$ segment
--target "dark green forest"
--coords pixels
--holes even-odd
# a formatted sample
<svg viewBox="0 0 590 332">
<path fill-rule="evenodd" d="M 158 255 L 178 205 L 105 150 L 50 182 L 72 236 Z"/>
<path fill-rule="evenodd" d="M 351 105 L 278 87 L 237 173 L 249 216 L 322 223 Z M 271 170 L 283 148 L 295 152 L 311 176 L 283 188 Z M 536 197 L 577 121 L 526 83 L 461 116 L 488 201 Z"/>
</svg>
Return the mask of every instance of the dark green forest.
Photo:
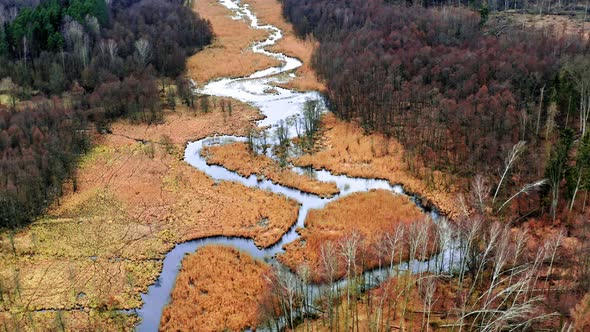
<svg viewBox="0 0 590 332">
<path fill-rule="evenodd" d="M 17 14 L 12 18 L 2 15 L 0 31 L 0 77 L 7 79 L 11 105 L 0 110 L 0 226 L 18 227 L 37 217 L 61 193 L 64 182 L 75 174 L 75 162 L 89 148 L 92 125 L 103 131 L 113 119 L 124 117 L 134 122 L 154 123 L 162 119 L 162 109 L 158 85 L 163 78 L 183 81 L 186 57 L 198 51 L 211 41 L 212 35 L 210 25 L 179 0 L 115 0 L 108 4 L 103 0 L 44 0 L 37 3 L 14 3 L 6 0 L 0 8 L 13 8 L 8 12 Z M 25 109 L 16 109 L 17 100 L 32 100 Z"/>
</svg>

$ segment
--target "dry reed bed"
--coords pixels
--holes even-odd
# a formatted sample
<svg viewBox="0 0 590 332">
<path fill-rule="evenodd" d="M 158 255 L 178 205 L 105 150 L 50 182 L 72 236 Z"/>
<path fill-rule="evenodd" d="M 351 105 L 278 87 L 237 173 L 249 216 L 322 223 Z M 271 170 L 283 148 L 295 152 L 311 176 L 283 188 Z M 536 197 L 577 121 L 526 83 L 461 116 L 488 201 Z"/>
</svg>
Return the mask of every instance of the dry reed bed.
<svg viewBox="0 0 590 332">
<path fill-rule="evenodd" d="M 295 33 L 291 24 L 285 20 L 282 14 L 282 9 L 280 1 L 274 0 L 247 0 L 244 2 L 248 3 L 261 22 L 270 24 L 275 26 L 282 30 L 283 34 L 283 38 L 275 45 L 270 47 L 270 50 L 288 55 L 297 58 L 303 62 L 303 66 L 296 70 L 297 77 L 283 86 L 301 91 L 307 91 L 311 90 L 322 91 L 326 89 L 324 85 L 318 78 L 315 72 L 311 67 L 311 62 L 313 51 L 318 46 L 318 42 L 311 36 L 305 39 L 298 38 Z"/>
<path fill-rule="evenodd" d="M 251 327 L 256 328 L 259 324 L 259 317 L 257 308 L 265 291 L 265 282 L 263 276 L 271 270 L 268 266 L 233 248 L 221 246 L 207 246 L 199 249 L 195 253 L 184 258 L 181 270 L 177 278 L 176 285 L 171 296 L 171 303 L 165 308 L 161 322 L 160 331 L 177 331 L 181 330 L 204 331 L 239 331 Z"/>
<path fill-rule="evenodd" d="M 6 312 L 0 312 L 0 325 L 3 331 L 106 331 L 134 331 L 138 318 L 132 315 L 120 314 L 99 310 L 76 310 L 72 311 L 53 311 L 31 312 L 25 318 L 21 318 L 17 315 Z"/>
<path fill-rule="evenodd" d="M 316 169 L 326 169 L 335 174 L 345 174 L 349 176 L 364 178 L 377 178 L 384 179 L 393 184 L 401 184 L 407 192 L 418 194 L 428 204 L 434 205 L 443 213 L 451 217 L 456 215 L 455 195 L 458 189 L 454 183 L 457 180 L 443 173 L 436 171 L 432 173 L 433 184 L 429 185 L 426 181 L 411 174 L 402 145 L 394 139 L 388 139 L 383 135 L 376 133 L 367 135 L 356 123 L 339 120 L 331 113 L 325 114 L 322 121 L 323 135 L 323 149 L 313 154 L 305 155 L 293 161 L 295 165 L 305 167 L 310 166 Z M 425 169 L 420 171 L 425 174 Z"/>
<path fill-rule="evenodd" d="M 564 15 L 539 15 L 515 13 L 509 13 L 505 14 L 498 14 L 494 15 L 494 18 L 506 18 L 523 27 L 532 28 L 553 32 L 558 34 L 575 35 L 583 36 L 585 38 L 590 38 L 590 22 L 585 22 L 581 19 L 572 18 Z"/>
<path fill-rule="evenodd" d="M 308 264 L 312 271 L 312 280 L 321 282 L 324 278 L 320 258 L 321 247 L 331 241 L 339 253 L 341 243 L 354 232 L 359 235 L 362 242 L 358 249 L 358 255 L 364 257 L 364 267 L 364 271 L 377 267 L 379 262 L 375 251 L 384 234 L 388 233 L 393 234 L 394 230 L 402 225 L 408 225 L 414 222 L 424 222 L 425 216 L 408 197 L 392 193 L 386 190 L 372 190 L 368 192 L 354 193 L 327 204 L 323 209 L 309 211 L 305 223 L 306 227 L 297 231 L 302 235 L 299 239 L 285 246 L 286 251 L 277 258 L 292 270 L 296 271 L 299 265 Z M 336 274 L 337 279 L 345 276 L 346 265 L 341 263 Z"/>
<path fill-rule="evenodd" d="M 66 330 L 80 325 L 71 319 L 78 307 L 88 311 L 103 309 L 111 315 L 95 315 L 93 319 L 103 319 L 94 326 L 103 326 L 120 314 L 109 310 L 140 307 L 140 295 L 156 278 L 161 268 L 161 258 L 178 242 L 214 235 L 252 237 L 258 246 L 273 245 L 296 221 L 299 204 L 282 196 L 224 181 L 218 183 L 184 162 L 182 158 L 185 141 L 218 133 L 244 135 L 259 117 L 255 110 L 235 104 L 233 115 L 229 117 L 216 108 L 209 113 L 167 113 L 164 124 L 151 126 L 129 124 L 122 121 L 112 125 L 113 134 L 101 137 L 98 145 L 81 161 L 77 178 L 77 191 L 69 190 L 46 216 L 14 234 L 4 231 L 0 233 L 0 281 L 2 297 L 0 304 L 0 326 L 6 323 L 18 329 L 30 330 L 33 323 L 45 324 L 45 315 L 36 314 L 37 309 L 62 309 Z M 171 141 L 168 147 L 150 141 L 160 142 L 162 134 L 169 136 Z"/>
<path fill-rule="evenodd" d="M 298 174 L 287 168 L 281 168 L 277 162 L 264 155 L 258 155 L 254 156 L 250 151 L 246 143 L 233 143 L 223 145 L 206 147 L 202 151 L 202 155 L 207 158 L 207 163 L 211 165 L 218 165 L 235 172 L 243 176 L 248 177 L 254 174 L 263 176 L 271 180 L 273 183 L 296 189 L 323 197 L 331 197 L 339 193 L 339 190 L 334 182 L 322 182 L 307 176 Z"/>
<path fill-rule="evenodd" d="M 189 58 L 187 62 L 188 75 L 200 84 L 222 77 L 240 77 L 249 75 L 257 71 L 273 66 L 279 65 L 279 61 L 253 52 L 249 47 L 256 41 L 264 40 L 269 35 L 266 31 L 252 29 L 245 21 L 231 19 L 233 13 L 216 0 L 199 0 L 194 2 L 194 8 L 201 17 L 210 21 L 214 32 L 214 40 L 212 44 Z"/>
</svg>

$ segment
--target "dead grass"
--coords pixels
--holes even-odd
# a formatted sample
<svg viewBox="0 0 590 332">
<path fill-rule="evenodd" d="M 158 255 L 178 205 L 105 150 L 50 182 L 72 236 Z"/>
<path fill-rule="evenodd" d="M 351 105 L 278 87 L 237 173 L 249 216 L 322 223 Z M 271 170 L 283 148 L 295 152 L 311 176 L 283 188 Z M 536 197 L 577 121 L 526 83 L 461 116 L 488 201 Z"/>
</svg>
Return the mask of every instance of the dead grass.
<svg viewBox="0 0 590 332">
<path fill-rule="evenodd" d="M 587 39 L 590 38 L 590 22 L 584 22 L 580 19 L 576 19 L 563 15 L 538 15 L 515 13 L 510 12 L 505 14 L 499 14 L 499 16 L 505 15 L 508 18 L 512 20 L 520 26 L 539 29 L 547 31 L 552 31 L 557 34 L 576 35 L 583 36 Z"/>
<path fill-rule="evenodd" d="M 211 22 L 215 36 L 213 44 L 188 59 L 187 64 L 189 76 L 201 84 L 220 77 L 241 77 L 249 75 L 256 71 L 279 65 L 278 61 L 260 54 L 253 53 L 250 48 L 253 43 L 267 38 L 267 32 L 250 28 L 249 24 L 240 20 L 235 20 L 231 18 L 232 13 L 215 0 L 200 0 L 195 2 L 194 8 L 201 16 Z M 283 38 L 269 50 L 283 53 L 299 59 L 303 62 L 303 66 L 297 69 L 297 77 L 282 86 L 302 91 L 314 90 L 325 91 L 325 85 L 318 80 L 317 76 L 311 67 L 311 57 L 319 42 L 310 37 L 304 40 L 296 37 L 292 25 L 283 18 L 281 12 L 281 2 L 274 0 L 248 0 L 247 2 L 262 23 L 267 23 L 279 27 L 283 32 Z"/>
<path fill-rule="evenodd" d="M 230 118 L 215 107 L 210 114 L 167 113 L 165 123 L 155 126 L 133 125 L 121 121 L 112 126 L 113 134 L 101 137 L 96 148 L 83 158 L 78 169 L 77 192 L 67 192 L 45 217 L 12 235 L 6 231 L 0 232 L 0 314 L 23 324 L 19 319 L 30 315 L 43 326 L 43 315 L 38 315 L 36 309 L 58 309 L 64 311 L 64 324 L 68 327 L 79 324 L 69 319 L 77 318 L 80 309 L 85 313 L 94 310 L 103 310 L 105 315 L 94 315 L 92 319 L 103 319 L 94 326 L 117 326 L 109 323 L 110 317 L 118 314 L 112 310 L 138 308 L 141 304 L 140 295 L 156 278 L 161 268 L 161 258 L 175 243 L 197 238 L 216 235 L 252 237 L 258 246 L 272 245 L 295 223 L 298 212 L 297 203 L 272 193 L 229 182 L 216 182 L 203 173 L 186 164 L 182 159 L 185 141 L 218 133 L 243 135 L 253 124 L 252 120 L 259 118 L 259 114 L 249 107 L 236 105 Z M 160 139 L 163 134 L 171 137 L 171 149 L 150 142 Z M 129 317 L 124 322 L 132 322 Z"/>
<path fill-rule="evenodd" d="M 196 253 L 184 258 L 181 270 L 177 279 L 175 288 L 171 296 L 171 303 L 165 308 L 160 327 L 160 331 L 177 331 L 181 330 L 204 331 L 239 331 L 251 327 L 255 328 L 259 325 L 257 308 L 265 288 L 263 275 L 269 271 L 268 266 L 233 248 L 220 246 L 208 246 L 198 249 Z"/>
<path fill-rule="evenodd" d="M 210 21 L 215 35 L 213 44 L 189 58 L 187 62 L 188 75 L 200 84 L 205 83 L 213 79 L 223 77 L 241 77 L 269 67 L 279 65 L 278 61 L 263 55 L 254 53 L 250 48 L 252 43 L 266 38 L 267 32 L 263 30 L 257 30 L 250 28 L 249 24 L 241 20 L 234 20 L 230 17 L 234 14 L 215 0 L 196 0 L 193 7 L 201 17 Z"/>
<path fill-rule="evenodd" d="M 176 111 L 167 111 L 163 123 L 147 126 L 131 126 L 124 122 L 118 122 L 112 125 L 113 137 L 109 137 L 109 146 L 129 145 L 129 138 L 143 139 L 145 141 L 161 142 L 163 136 L 168 136 L 173 144 L 183 146 L 186 142 L 198 140 L 213 134 L 245 136 L 253 126 L 255 121 L 265 118 L 258 110 L 251 106 L 229 98 L 209 97 L 212 111 L 206 113 L 193 111 L 184 106 L 178 106 Z M 223 100 L 227 112 L 221 112 L 219 108 Z M 232 115 L 228 114 L 227 109 L 230 102 L 232 106 Z"/>
<path fill-rule="evenodd" d="M 285 20 L 282 14 L 282 7 L 280 1 L 276 0 L 246 0 L 261 22 L 270 24 L 276 26 L 283 31 L 283 38 L 275 45 L 270 48 L 270 50 L 286 54 L 299 59 L 303 62 L 303 66 L 297 69 L 297 77 L 283 86 L 302 91 L 307 91 L 312 90 L 321 91 L 325 91 L 325 85 L 319 81 L 315 72 L 311 67 L 311 60 L 314 49 L 318 46 L 318 42 L 310 36 L 306 39 L 301 39 L 297 37 L 291 24 Z"/>
<path fill-rule="evenodd" d="M 320 259 L 319 255 L 321 247 L 328 242 L 333 242 L 337 247 L 339 242 L 354 231 L 360 235 L 366 245 L 360 251 L 367 255 L 366 270 L 378 266 L 378 261 L 369 257 L 369 251 L 375 248 L 382 234 L 392 230 L 402 224 L 408 224 L 412 222 L 421 220 L 425 217 L 410 199 L 405 196 L 397 195 L 385 190 L 373 190 L 368 192 L 351 194 L 328 204 L 322 209 L 309 211 L 305 223 L 306 227 L 299 230 L 301 238 L 285 246 L 286 252 L 279 256 L 279 260 L 293 270 L 305 262 L 311 267 L 313 279 L 317 281 L 321 279 Z M 343 277 L 345 272 L 344 265 L 340 263 L 340 269 L 337 277 Z"/>
<path fill-rule="evenodd" d="M 217 146 L 211 146 L 203 149 L 202 154 L 207 157 L 207 162 L 210 164 L 220 165 L 243 176 L 248 177 L 254 174 L 261 175 L 269 179 L 274 183 L 301 190 L 301 191 L 318 195 L 322 197 L 331 197 L 339 192 L 339 190 L 334 182 L 322 182 L 307 176 L 298 174 L 287 168 L 281 168 L 277 162 L 264 155 L 253 156 L 250 152 L 246 143 L 233 143 Z"/>
<path fill-rule="evenodd" d="M 31 312 L 24 314 L 20 314 L 0 312 L 0 328 L 4 331 L 134 331 L 137 320 L 137 316 L 114 312 L 107 312 L 99 310 L 77 310 L 73 311 L 57 311 Z"/>
<path fill-rule="evenodd" d="M 444 213 L 452 217 L 456 214 L 455 194 L 458 189 L 457 184 L 458 180 L 446 174 L 438 172 L 431 173 L 426 170 L 418 170 L 411 173 L 402 145 L 394 139 L 389 139 L 378 133 L 368 135 L 355 123 L 338 120 L 333 114 L 329 113 L 324 116 L 322 125 L 323 131 L 323 149 L 313 154 L 303 156 L 292 162 L 299 166 L 310 166 L 317 169 L 325 168 L 336 174 L 344 174 L 355 177 L 368 178 L 381 178 L 395 184 L 402 184 L 406 191 L 419 194 L 425 202 L 434 204 Z M 422 176 L 413 175 L 419 172 Z"/>
<path fill-rule="evenodd" d="M 396 330 L 407 331 L 416 331 L 427 330 L 422 328 L 422 313 L 424 306 L 416 281 L 416 277 L 411 275 L 402 275 L 395 278 L 390 278 L 379 287 L 357 298 L 357 302 L 351 303 L 352 312 L 358 312 L 355 318 L 355 329 L 349 326 L 347 330 L 355 330 L 357 325 L 360 331 L 392 331 Z M 330 328 L 328 316 L 306 321 L 300 324 L 294 331 L 308 331 L 310 327 L 316 332 L 329 332 Z M 333 330 L 347 331 L 346 320 L 342 316 L 346 314 L 350 315 L 348 304 L 344 295 L 339 305 L 333 310 L 339 315 L 338 327 L 334 326 Z M 429 331 L 437 330 L 436 325 L 445 322 L 436 314 L 432 314 Z M 436 296 L 435 305 L 446 299 Z M 408 295 L 406 304 L 406 296 L 402 292 L 405 288 Z M 383 308 L 378 307 L 383 300 Z M 352 324 L 351 318 L 347 321 Z M 442 294 L 440 290 L 436 295 Z M 358 318 L 358 326 L 356 320 Z"/>
</svg>

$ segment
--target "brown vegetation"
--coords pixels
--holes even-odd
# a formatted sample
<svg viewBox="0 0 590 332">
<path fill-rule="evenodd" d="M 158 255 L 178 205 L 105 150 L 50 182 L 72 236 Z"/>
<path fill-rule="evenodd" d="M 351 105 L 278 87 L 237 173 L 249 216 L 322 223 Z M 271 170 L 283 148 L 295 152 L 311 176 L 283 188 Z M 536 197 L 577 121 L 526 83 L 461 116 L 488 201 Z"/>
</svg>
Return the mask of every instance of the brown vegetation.
<svg viewBox="0 0 590 332">
<path fill-rule="evenodd" d="M 398 330 L 421 331 L 421 319 L 424 308 L 421 292 L 416 285 L 416 277 L 403 275 L 398 277 L 389 279 L 383 283 L 379 287 L 361 295 L 349 304 L 344 295 L 335 310 L 338 314 L 331 327 L 328 315 L 312 320 L 307 320 L 298 326 L 294 331 L 307 331 L 313 327 L 313 331 L 324 332 L 337 330 L 344 331 L 352 330 L 365 331 L 379 331 Z M 351 315 L 353 319 L 345 319 L 346 315 Z M 441 322 L 437 319 L 431 320 L 435 322 Z"/>
<path fill-rule="evenodd" d="M 331 197 L 339 192 L 339 190 L 334 182 L 327 183 L 319 181 L 308 176 L 298 174 L 287 168 L 280 167 L 279 163 L 264 155 L 258 155 L 254 156 L 250 151 L 246 143 L 234 143 L 203 148 L 202 155 L 207 157 L 208 164 L 220 165 L 243 176 L 248 177 L 254 174 L 262 175 L 275 183 L 324 197 Z"/>
<path fill-rule="evenodd" d="M 34 311 L 41 309 L 58 309 L 64 311 L 63 319 L 67 330 L 78 324 L 70 320 L 76 310 L 104 309 L 108 312 L 124 308 L 138 308 L 141 303 L 140 293 L 153 283 L 161 268 L 161 258 L 175 243 L 201 237 L 220 235 L 251 237 L 259 247 L 274 244 L 297 219 L 297 203 L 265 191 L 248 188 L 237 183 L 217 182 L 182 161 L 185 141 L 214 134 L 244 134 L 259 116 L 252 108 L 236 105 L 231 117 L 214 107 L 210 113 L 168 113 L 162 125 L 133 125 L 120 121 L 112 126 L 113 134 L 99 137 L 99 145 L 82 158 L 75 183 L 70 184 L 69 191 L 44 218 L 17 232 L 3 231 L 0 235 L 0 283 L 2 298 L 0 310 L 4 312 L 0 325 L 25 327 L 38 323 L 41 327 L 46 317 Z M 114 311 L 111 316 L 93 315 L 94 319 L 110 319 L 118 314 Z"/>
<path fill-rule="evenodd" d="M 148 126 L 130 126 L 124 122 L 116 122 L 111 126 L 114 137 L 109 137 L 109 143 L 129 145 L 129 138 L 139 139 L 161 143 L 163 137 L 170 138 L 170 143 L 184 147 L 185 143 L 203 138 L 213 134 L 222 135 L 232 135 L 245 136 L 256 120 L 261 120 L 265 117 L 252 106 L 227 98 L 209 97 L 209 104 L 213 111 L 205 113 L 189 109 L 184 106 L 177 106 L 176 112 L 168 111 L 162 123 Z M 225 112 L 220 112 L 219 107 L 225 102 Z M 232 106 L 232 112 L 230 115 L 227 109 L 230 102 Z"/>
<path fill-rule="evenodd" d="M 0 312 L 0 328 L 4 331 L 122 331 L 134 331 L 137 320 L 137 316 L 108 311 L 94 310 L 88 310 L 56 311 L 51 310 L 47 311 L 30 312 L 23 314 Z"/>
<path fill-rule="evenodd" d="M 378 267 L 377 257 L 371 257 L 371 253 L 377 246 L 383 235 L 390 232 L 401 225 L 422 220 L 424 216 L 411 200 L 404 196 L 394 194 L 385 190 L 373 190 L 365 193 L 357 193 L 349 195 L 330 203 L 323 209 L 309 211 L 305 222 L 306 227 L 299 230 L 301 238 L 285 246 L 286 252 L 279 256 L 279 260 L 293 270 L 305 262 L 310 266 L 313 280 L 321 280 L 320 254 L 322 246 L 329 241 L 337 244 L 353 233 L 359 234 L 364 246 L 360 251 L 366 257 L 363 268 L 368 269 Z M 341 263 L 336 274 L 340 277 L 344 276 L 346 267 Z"/>
<path fill-rule="evenodd" d="M 297 58 L 303 62 L 303 66 L 296 70 L 297 77 L 284 85 L 287 87 L 303 91 L 314 90 L 321 91 L 325 91 L 325 85 L 319 81 L 315 72 L 311 67 L 312 53 L 319 43 L 312 36 L 308 36 L 305 40 L 297 37 L 291 24 L 287 22 L 281 14 L 281 2 L 276 0 L 247 0 L 246 2 L 251 5 L 252 10 L 257 16 L 261 22 L 270 24 L 275 26 L 282 30 L 283 34 L 283 38 L 275 45 L 269 48 L 270 50 L 282 53 Z"/>
<path fill-rule="evenodd" d="M 188 75 L 200 84 L 216 78 L 225 77 L 241 77 L 269 67 L 279 65 L 278 61 L 261 54 L 254 53 L 250 48 L 253 42 L 265 39 L 267 35 L 266 31 L 252 29 L 246 21 L 232 19 L 233 14 L 216 0 L 200 0 L 194 2 L 194 7 L 201 17 L 210 21 L 215 35 L 213 44 L 189 58 L 187 62 Z"/>
<path fill-rule="evenodd" d="M 438 207 L 442 212 L 453 216 L 456 212 L 456 205 L 453 200 L 457 189 L 457 179 L 437 171 L 413 170 L 412 157 L 405 155 L 403 147 L 396 140 L 377 133 L 368 135 L 355 123 L 349 123 L 338 119 L 330 113 L 324 116 L 322 126 L 324 130 L 324 149 L 318 152 L 300 157 L 293 162 L 299 166 L 310 166 L 317 169 L 325 168 L 336 174 L 346 174 L 353 177 L 372 178 L 382 178 L 394 183 L 402 184 L 407 191 L 419 194 L 422 198 Z"/>
<path fill-rule="evenodd" d="M 574 19 L 564 15 L 538 15 L 514 13 L 510 13 L 508 14 L 496 14 L 501 18 L 506 18 L 513 21 L 517 24 L 525 27 L 544 30 L 548 31 L 551 30 L 559 33 L 563 33 L 573 35 L 582 35 L 586 38 L 590 38 L 590 22 L 585 22 L 578 19 Z"/>
<path fill-rule="evenodd" d="M 220 246 L 208 246 L 198 249 L 196 253 L 184 258 L 181 269 L 176 282 L 176 286 L 171 295 L 171 302 L 164 310 L 161 323 L 160 330 L 165 331 L 191 330 L 198 331 L 220 331 L 225 330 L 236 331 L 243 330 L 249 327 L 255 328 L 259 325 L 257 307 L 263 294 L 266 290 L 263 275 L 269 271 L 268 266 L 233 248 Z"/>
<path fill-rule="evenodd" d="M 225 77 L 241 77 L 269 67 L 279 65 L 278 61 L 263 55 L 254 53 L 250 48 L 253 42 L 265 39 L 267 35 L 267 31 L 251 29 L 248 22 L 231 19 L 232 13 L 226 8 L 214 0 L 195 1 L 195 10 L 199 12 L 200 16 L 211 22 L 215 36 L 214 42 L 204 50 L 189 58 L 187 64 L 189 76 L 200 84 L 216 78 Z M 291 25 L 281 16 L 281 2 L 274 0 L 250 0 L 246 1 L 262 23 L 267 23 L 275 26 L 282 30 L 283 38 L 275 45 L 269 48 L 272 51 L 280 52 L 299 59 L 303 62 L 303 66 L 296 70 L 297 77 L 284 85 L 284 86 L 302 91 L 313 90 L 323 91 L 326 87 L 318 79 L 311 66 L 311 59 L 313 51 L 317 46 L 317 41 L 311 37 L 304 40 L 296 36 Z"/>
</svg>

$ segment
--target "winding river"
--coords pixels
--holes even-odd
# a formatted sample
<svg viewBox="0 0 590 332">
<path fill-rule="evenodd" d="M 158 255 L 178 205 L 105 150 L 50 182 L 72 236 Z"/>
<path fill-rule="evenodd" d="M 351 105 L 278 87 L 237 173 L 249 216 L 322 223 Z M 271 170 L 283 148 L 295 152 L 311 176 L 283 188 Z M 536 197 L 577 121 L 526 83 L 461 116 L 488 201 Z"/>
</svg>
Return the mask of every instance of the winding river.
<svg viewBox="0 0 590 332">
<path fill-rule="evenodd" d="M 206 160 L 201 155 L 201 150 L 204 146 L 239 141 L 246 141 L 246 137 L 224 136 L 216 136 L 189 143 L 185 151 L 185 161 L 217 181 L 235 181 L 250 187 L 266 190 L 288 197 L 300 203 L 300 208 L 296 224 L 273 246 L 266 248 L 258 248 L 251 239 L 247 239 L 221 236 L 201 239 L 179 244 L 165 256 L 162 273 L 157 280 L 142 297 L 144 304 L 137 312 L 142 321 L 137 327 L 137 331 L 157 331 L 164 306 L 168 304 L 183 257 L 205 245 L 218 244 L 236 247 L 256 258 L 275 261 L 275 255 L 281 253 L 284 245 L 295 240 L 299 237 L 295 229 L 303 226 L 309 209 L 320 209 L 332 201 L 355 192 L 363 192 L 374 189 L 385 189 L 400 195 L 406 195 L 401 186 L 391 184 L 386 180 L 354 178 L 343 175 L 334 175 L 325 170 L 314 171 L 314 175 L 319 181 L 336 182 L 341 194 L 327 199 L 275 184 L 268 180 L 259 181 L 256 176 L 243 177 L 220 166 L 207 165 Z M 252 47 L 253 51 L 279 60 L 283 65 L 259 71 L 247 77 L 239 78 L 225 78 L 211 82 L 198 92 L 214 96 L 231 97 L 259 108 L 266 117 L 257 123 L 261 127 L 273 127 L 283 120 L 301 113 L 305 102 L 309 100 L 316 100 L 322 104 L 322 96 L 317 92 L 298 92 L 273 85 L 286 82 L 296 76 L 292 72 L 302 64 L 299 60 L 282 54 L 269 52 L 265 48 L 276 43 L 282 36 L 282 31 L 272 25 L 261 25 L 247 4 L 243 4 L 238 0 L 218 0 L 231 11 L 234 19 L 247 21 L 252 28 L 266 30 L 270 33 L 266 40 L 257 43 Z M 433 210 L 424 209 L 442 229 L 442 248 L 439 254 L 427 261 L 422 262 L 414 261 L 400 264 L 399 269 L 425 270 L 429 268 L 441 268 L 459 260 L 454 257 L 456 246 L 444 230 L 450 226 Z M 382 280 L 386 269 L 367 272 L 373 280 Z M 293 168 L 298 172 L 309 171 L 298 168 Z M 419 199 L 412 197 L 419 206 Z"/>
</svg>

